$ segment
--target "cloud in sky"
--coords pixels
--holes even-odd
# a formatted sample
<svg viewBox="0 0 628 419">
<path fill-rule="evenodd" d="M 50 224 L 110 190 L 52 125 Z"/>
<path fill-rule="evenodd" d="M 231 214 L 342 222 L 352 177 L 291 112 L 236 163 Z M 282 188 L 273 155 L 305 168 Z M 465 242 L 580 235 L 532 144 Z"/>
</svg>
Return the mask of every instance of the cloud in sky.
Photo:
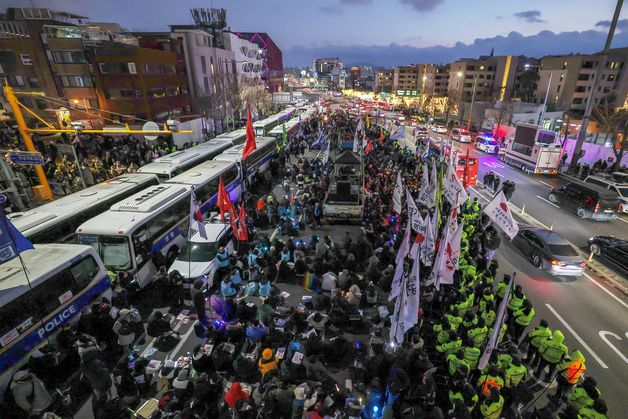
<svg viewBox="0 0 628 419">
<path fill-rule="evenodd" d="M 372 0 L 341 0 L 341 3 L 349 5 L 367 5 L 372 3 Z"/>
<path fill-rule="evenodd" d="M 445 1 L 443 0 L 401 0 L 401 3 L 406 4 L 410 6 L 417 11 L 422 12 L 427 12 L 432 10 Z"/>
<path fill-rule="evenodd" d="M 541 19 L 541 12 L 537 10 L 527 10 L 529 11 L 525 11 L 514 13 L 514 16 L 525 21 L 529 23 L 540 23 L 545 22 L 545 21 Z"/>
<path fill-rule="evenodd" d="M 555 33 L 547 30 L 534 35 L 525 36 L 517 32 L 511 32 L 506 36 L 476 39 L 474 42 L 467 44 L 459 42 L 452 46 L 415 47 L 393 43 L 388 45 L 350 45 L 340 46 L 328 44 L 319 46 L 296 46 L 284 52 L 284 66 L 300 66 L 309 65 L 315 57 L 339 56 L 346 65 L 369 65 L 389 67 L 414 63 L 449 63 L 465 57 L 476 58 L 482 55 L 488 55 L 493 47 L 496 55 L 524 55 L 534 57 L 556 54 L 589 53 L 600 51 L 604 45 L 606 33 L 593 30 Z M 613 45 L 617 47 L 628 45 L 628 32 L 616 34 Z"/>
<path fill-rule="evenodd" d="M 617 25 L 617 30 L 620 31 L 624 31 L 628 29 L 628 19 L 619 19 Z M 603 21 L 599 21 L 594 25 L 597 27 L 609 28 L 612 21 L 608 20 L 601 20 Z"/>
<path fill-rule="evenodd" d="M 339 6 L 335 5 L 324 5 L 319 7 L 319 9 L 322 13 L 329 14 L 341 14 L 342 10 Z"/>
</svg>

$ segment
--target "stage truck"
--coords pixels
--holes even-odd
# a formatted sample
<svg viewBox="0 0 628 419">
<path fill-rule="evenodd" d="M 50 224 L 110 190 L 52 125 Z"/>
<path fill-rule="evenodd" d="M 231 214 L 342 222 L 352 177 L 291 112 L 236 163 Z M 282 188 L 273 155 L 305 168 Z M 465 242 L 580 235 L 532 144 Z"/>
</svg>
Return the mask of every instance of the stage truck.
<svg viewBox="0 0 628 419">
<path fill-rule="evenodd" d="M 340 154 L 335 161 L 334 166 L 334 171 L 330 180 L 330 186 L 325 199 L 323 208 L 325 219 L 331 223 L 340 221 L 347 222 L 360 222 L 362 218 L 364 203 L 363 174 L 363 165 L 360 157 L 351 151 L 347 150 Z"/>
</svg>

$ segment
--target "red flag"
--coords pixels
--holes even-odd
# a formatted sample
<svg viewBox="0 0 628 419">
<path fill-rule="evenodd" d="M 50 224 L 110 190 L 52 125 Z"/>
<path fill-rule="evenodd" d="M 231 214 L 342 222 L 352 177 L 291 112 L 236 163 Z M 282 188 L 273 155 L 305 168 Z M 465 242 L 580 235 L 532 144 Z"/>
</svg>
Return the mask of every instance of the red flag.
<svg viewBox="0 0 628 419">
<path fill-rule="evenodd" d="M 229 214 L 230 220 L 229 220 L 232 230 L 232 232 L 237 239 L 238 236 L 238 230 L 239 226 L 238 219 L 238 213 L 235 208 L 234 204 L 230 200 L 229 205 Z"/>
<path fill-rule="evenodd" d="M 218 193 L 217 200 L 217 204 L 216 204 L 220 211 L 221 215 L 221 221 L 226 221 L 224 216 L 226 211 L 230 210 L 231 202 L 223 181 L 222 176 L 219 179 Z"/>
<path fill-rule="evenodd" d="M 372 141 L 369 139 L 367 144 L 365 148 L 365 153 L 368 154 L 373 151 L 373 148 Z"/>
<path fill-rule="evenodd" d="M 240 241 L 244 241 L 248 240 L 248 232 L 246 224 L 246 212 L 243 204 L 240 208 L 240 212 L 238 221 L 239 225 L 239 228 L 238 235 L 236 238 Z"/>
<path fill-rule="evenodd" d="M 249 107 L 248 114 L 247 124 L 246 131 L 246 141 L 242 153 L 242 161 L 246 160 L 246 159 L 256 148 L 255 135 L 252 124 L 251 112 Z"/>
<path fill-rule="evenodd" d="M 380 141 L 384 142 L 383 141 L 385 138 L 384 130 L 382 128 L 380 131 Z"/>
</svg>

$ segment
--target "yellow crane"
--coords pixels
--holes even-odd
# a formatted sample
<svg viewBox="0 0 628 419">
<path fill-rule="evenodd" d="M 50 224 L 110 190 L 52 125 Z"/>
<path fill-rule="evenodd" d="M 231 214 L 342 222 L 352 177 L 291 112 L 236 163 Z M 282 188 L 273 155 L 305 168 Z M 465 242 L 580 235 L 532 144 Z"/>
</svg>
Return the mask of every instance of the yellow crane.
<svg viewBox="0 0 628 419">
<path fill-rule="evenodd" d="M 72 134 L 77 132 L 77 130 L 64 128 L 60 129 L 56 128 L 51 124 L 39 116 L 18 100 L 17 95 L 24 96 L 46 96 L 41 92 L 24 92 L 20 91 L 16 92 L 7 82 L 4 87 L 4 93 L 7 100 L 13 111 L 19 132 L 24 141 L 27 151 L 32 152 L 37 152 L 31 137 L 31 133 L 45 134 L 68 133 Z M 123 129 L 109 130 L 101 130 L 89 129 L 81 130 L 81 133 L 92 134 L 122 135 L 131 134 L 154 135 L 172 135 L 173 133 L 190 134 L 194 132 L 190 130 L 169 130 L 165 124 L 163 130 L 146 131 L 129 129 L 126 123 Z M 33 192 L 38 199 L 43 200 L 52 200 L 53 197 L 51 189 L 42 166 L 40 165 L 34 165 L 40 184 L 32 187 Z M 48 128 L 29 128 L 22 113 L 22 109 L 44 124 Z"/>
</svg>

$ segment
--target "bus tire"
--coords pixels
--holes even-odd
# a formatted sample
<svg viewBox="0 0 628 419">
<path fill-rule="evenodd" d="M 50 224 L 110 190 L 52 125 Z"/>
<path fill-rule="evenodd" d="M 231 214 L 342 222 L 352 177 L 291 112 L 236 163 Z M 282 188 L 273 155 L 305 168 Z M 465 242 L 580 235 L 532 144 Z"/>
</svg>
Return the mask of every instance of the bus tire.
<svg viewBox="0 0 628 419">
<path fill-rule="evenodd" d="M 585 209 L 582 208 L 578 208 L 577 211 L 577 215 L 582 219 L 586 219 L 587 217 L 587 215 Z"/>
</svg>

